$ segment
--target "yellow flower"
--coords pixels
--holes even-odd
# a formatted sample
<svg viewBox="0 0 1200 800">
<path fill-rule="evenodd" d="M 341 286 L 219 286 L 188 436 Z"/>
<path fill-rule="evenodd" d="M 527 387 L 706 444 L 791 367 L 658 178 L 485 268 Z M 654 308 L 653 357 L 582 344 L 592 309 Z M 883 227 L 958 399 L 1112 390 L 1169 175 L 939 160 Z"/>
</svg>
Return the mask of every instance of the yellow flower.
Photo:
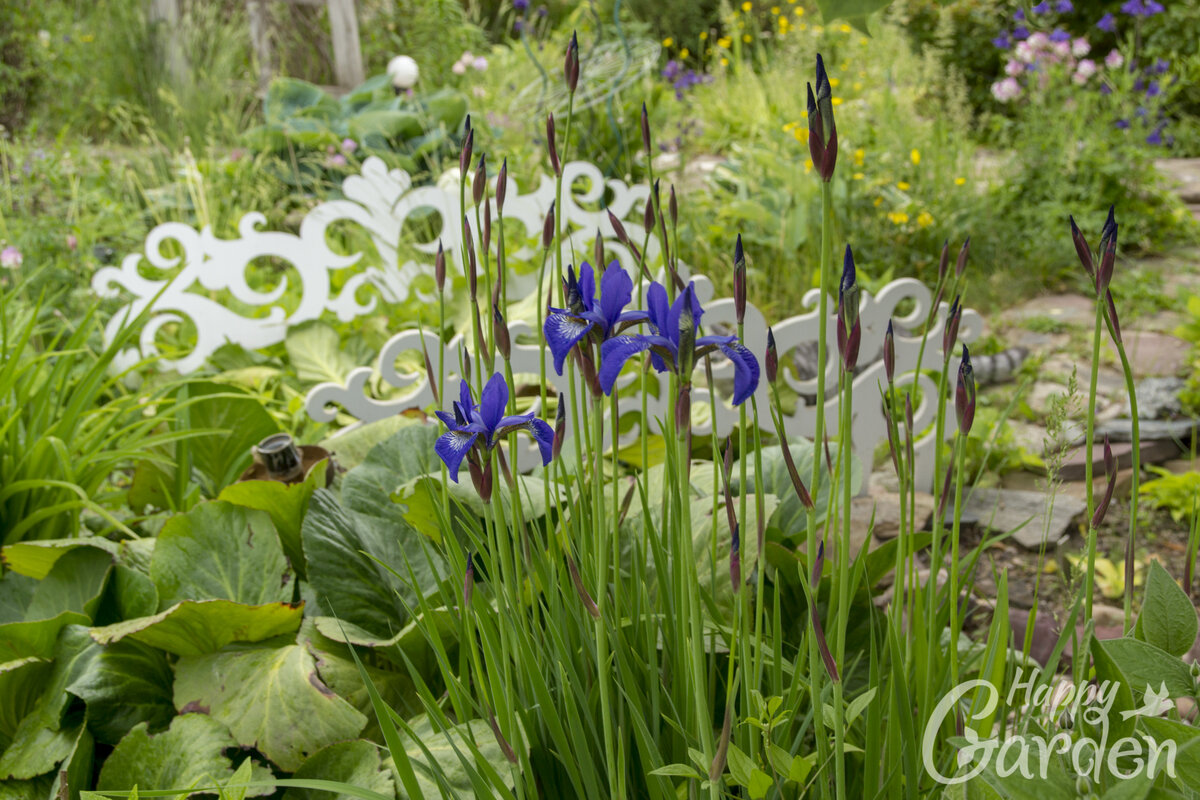
<svg viewBox="0 0 1200 800">
<path fill-rule="evenodd" d="M 863 83 L 857 81 L 852 84 L 852 89 L 856 92 L 861 91 L 863 87 Z"/>
<path fill-rule="evenodd" d="M 881 205 L 883 201 L 883 197 L 876 197 L 874 201 L 874 206 L 877 207 Z"/>
<path fill-rule="evenodd" d="M 860 172 L 857 172 L 852 175 L 853 180 L 863 180 L 864 176 L 864 174 Z"/>
<path fill-rule="evenodd" d="M 908 222 L 909 218 L 907 214 L 903 212 L 888 212 L 887 218 L 895 224 L 897 225 L 901 225 Z"/>
<path fill-rule="evenodd" d="M 718 46 L 725 49 L 729 48 L 731 44 L 731 39 L 728 37 L 722 37 L 717 40 Z"/>
<path fill-rule="evenodd" d="M 702 31 L 699 35 L 700 42 L 701 41 L 706 41 L 708 38 L 708 32 L 706 31 Z"/>
<path fill-rule="evenodd" d="M 850 25 L 844 23 L 839 26 L 838 30 L 843 33 L 850 33 L 852 29 Z"/>
<path fill-rule="evenodd" d="M 807 140 L 808 134 L 808 129 L 804 128 L 797 128 L 793 131 L 793 135 L 796 140 L 802 142 Z"/>
<path fill-rule="evenodd" d="M 958 177 L 954 179 L 955 185 L 960 186 L 964 185 L 966 182 L 966 177 Z"/>
<path fill-rule="evenodd" d="M 90 43 L 94 41 L 95 37 L 93 34 L 85 34 L 80 36 L 80 41 L 84 43 Z"/>
<path fill-rule="evenodd" d="M 681 59 L 685 59 L 690 55 L 688 48 L 684 47 L 679 51 L 678 56 Z"/>
<path fill-rule="evenodd" d="M 865 152 L 863 148 L 859 148 L 854 151 L 853 158 L 853 163 L 857 166 L 862 166 L 864 162 Z"/>
<path fill-rule="evenodd" d="M 803 16 L 806 10 L 802 7 L 797 7 L 793 12 L 795 16 Z M 796 0 L 789 0 L 789 2 L 794 3 Z"/>
<path fill-rule="evenodd" d="M 810 158 L 805 160 L 805 174 L 808 174 L 812 169 L 814 165 L 812 159 Z"/>
<path fill-rule="evenodd" d="M 799 23 L 797 28 L 801 31 L 805 31 L 808 27 L 806 23 Z"/>
<path fill-rule="evenodd" d="M 674 44 L 674 41 L 672 37 L 667 37 L 662 40 L 663 47 L 671 48 Z"/>
<path fill-rule="evenodd" d="M 727 58 L 723 57 L 720 60 L 720 65 L 724 67 L 724 66 L 728 66 L 729 62 Z"/>
<path fill-rule="evenodd" d="M 840 80 L 834 76 L 829 79 L 830 86 L 836 88 L 840 84 Z"/>
<path fill-rule="evenodd" d="M 743 2 L 741 7 L 744 12 L 750 12 L 752 9 L 752 3 L 748 0 L 745 2 Z"/>
<path fill-rule="evenodd" d="M 777 6 L 773 6 L 770 10 L 772 15 L 779 15 L 780 13 L 780 8 Z"/>
<path fill-rule="evenodd" d="M 833 106 L 840 106 L 843 102 L 842 98 L 838 97 L 833 97 L 831 102 Z"/>
<path fill-rule="evenodd" d="M 807 117 L 807 110 L 802 110 L 801 109 L 800 114 L 801 117 L 806 119 Z"/>
<path fill-rule="evenodd" d="M 825 31 L 822 25 L 817 25 L 812 28 L 814 35 L 819 35 Z"/>
<path fill-rule="evenodd" d="M 911 188 L 910 184 L 904 181 L 899 181 L 896 185 L 898 189 L 902 191 L 906 191 Z"/>
<path fill-rule="evenodd" d="M 798 126 L 800 122 L 794 121 L 784 124 L 782 130 L 785 132 L 789 132 Z"/>
<path fill-rule="evenodd" d="M 919 150 L 914 148 L 911 152 L 910 155 L 911 160 L 914 165 L 920 165 L 921 156 Z"/>
<path fill-rule="evenodd" d="M 916 220 L 919 227 L 927 227 L 933 223 L 933 216 L 927 211 L 922 211 L 918 216 Z"/>
<path fill-rule="evenodd" d="M 753 39 L 751 35 L 749 34 L 744 34 L 742 37 L 742 41 L 745 43 L 750 43 Z"/>
</svg>

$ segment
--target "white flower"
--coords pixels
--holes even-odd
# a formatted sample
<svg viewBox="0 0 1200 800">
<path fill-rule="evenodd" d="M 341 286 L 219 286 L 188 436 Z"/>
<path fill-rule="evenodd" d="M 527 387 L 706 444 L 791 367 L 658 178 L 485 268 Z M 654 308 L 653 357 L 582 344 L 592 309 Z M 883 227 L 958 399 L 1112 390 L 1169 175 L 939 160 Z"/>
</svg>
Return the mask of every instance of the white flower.
<svg viewBox="0 0 1200 800">
<path fill-rule="evenodd" d="M 1094 75 L 1097 71 L 1097 66 L 1093 60 L 1089 59 L 1083 59 L 1077 64 L 1076 75 L 1079 76 L 1083 76 L 1084 80 Z"/>
<path fill-rule="evenodd" d="M 1008 102 L 1020 95 L 1021 91 L 1020 84 L 1012 77 L 1008 77 L 992 85 L 991 89 L 994 96 L 999 102 Z"/>
<path fill-rule="evenodd" d="M 1024 65 L 1015 60 L 1009 60 L 1005 67 L 1005 73 L 1010 76 L 1014 77 L 1022 74 L 1025 70 Z"/>
<path fill-rule="evenodd" d="M 1027 41 L 1032 48 L 1037 49 L 1045 47 L 1050 42 L 1046 33 L 1038 31 L 1030 35 Z"/>
<path fill-rule="evenodd" d="M 1027 40 L 1017 43 L 1014 49 L 1014 53 L 1017 59 L 1025 63 L 1032 63 L 1036 56 L 1034 49 Z"/>
<path fill-rule="evenodd" d="M 23 261 L 23 257 L 20 251 L 15 247 L 10 245 L 0 251 L 0 267 L 7 269 L 14 269 L 20 267 Z"/>
<path fill-rule="evenodd" d="M 462 75 L 466 73 L 467 67 L 461 60 L 454 63 L 452 67 L 452 72 L 457 75 Z"/>
<path fill-rule="evenodd" d="M 1118 50 L 1114 49 L 1105 57 L 1105 63 L 1108 68 L 1115 69 L 1122 67 L 1124 61 L 1123 56 Z"/>
<path fill-rule="evenodd" d="M 1077 57 L 1082 57 L 1087 55 L 1090 51 L 1090 44 L 1085 37 L 1079 37 L 1074 40 L 1072 44 L 1072 53 Z"/>
<path fill-rule="evenodd" d="M 401 90 L 411 89 L 419 79 L 419 68 L 417 62 L 408 55 L 395 56 L 388 64 L 387 73 L 394 87 Z"/>
<path fill-rule="evenodd" d="M 488 62 L 486 57 L 480 56 L 474 59 L 472 63 L 473 68 L 478 71 L 486 71 L 488 67 Z"/>
</svg>

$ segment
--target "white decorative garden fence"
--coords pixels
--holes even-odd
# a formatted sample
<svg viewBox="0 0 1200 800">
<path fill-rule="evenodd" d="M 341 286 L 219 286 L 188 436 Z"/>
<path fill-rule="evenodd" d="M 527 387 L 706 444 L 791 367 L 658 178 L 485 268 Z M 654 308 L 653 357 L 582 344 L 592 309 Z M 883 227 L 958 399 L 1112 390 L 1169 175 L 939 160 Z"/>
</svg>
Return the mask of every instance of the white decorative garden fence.
<svg viewBox="0 0 1200 800">
<path fill-rule="evenodd" d="M 120 266 L 100 269 L 92 286 L 102 296 L 133 295 L 129 304 L 112 318 L 106 332 L 110 341 L 129 320 L 149 309 L 138 347 L 122 354 L 118 367 L 157 353 L 155 339 L 163 325 L 191 320 L 196 330 L 195 347 L 183 358 L 161 360 L 162 367 L 186 373 L 197 370 L 218 347 L 230 342 L 255 350 L 283 341 L 289 327 L 333 312 L 343 323 L 374 311 L 377 300 L 437 302 L 416 287 L 419 276 L 431 276 L 439 238 L 452 261 L 460 261 L 459 185 L 413 187 L 411 176 L 373 157 L 366 160 L 361 173 L 343 181 L 344 198 L 319 204 L 306 215 L 297 234 L 262 230 L 266 218 L 254 211 L 241 218 L 238 239 L 218 239 L 208 227 L 199 230 L 182 223 L 163 223 L 148 235 L 144 254 L 127 255 Z M 358 420 L 375 421 L 413 407 L 427 408 L 436 402 L 423 369 L 410 374 L 396 369 L 401 356 L 417 354 L 409 363 L 421 363 L 422 341 L 436 364 L 443 347 L 449 388 L 456 387 L 461 336 L 443 344 L 434 333 L 411 329 L 399 332 L 383 346 L 376 369 L 365 365 L 352 371 L 344 384 L 323 383 L 310 390 L 305 407 L 316 421 L 332 421 L 339 406 Z M 887 437 L 886 422 L 877 387 L 883 379 L 882 344 L 888 320 L 894 318 L 898 331 L 916 329 L 930 313 L 931 291 L 915 278 L 892 281 L 876 294 L 862 293 L 862 346 L 855 383 L 852 435 L 855 450 L 869 473 L 876 446 Z M 646 232 L 638 220 L 650 189 L 605 178 L 592 163 L 574 162 L 564 165 L 564 195 L 558 213 L 566 233 L 564 253 L 590 254 L 598 230 L 609 258 L 617 258 L 637 280 L 631 253 L 615 238 L 606 210 L 623 220 L 631 241 L 644 241 Z M 802 381 L 788 368 L 790 351 L 817 341 L 819 291 L 814 289 L 804 297 L 805 312 L 772 323 L 781 364 L 780 375 L 801 398 L 816 395 L 816 376 Z M 510 178 L 504 218 L 522 224 L 527 234 L 508 255 L 510 261 L 529 262 L 542 256 L 525 242 L 538 238 L 556 186 L 544 175 L 536 189 L 523 194 Z M 714 403 L 701 379 L 693 390 L 693 409 L 709 404 L 711 414 L 694 413 L 694 434 L 726 436 L 737 424 L 737 411 L 726 402 L 733 366 L 724 360 L 713 363 L 718 395 Z M 921 339 L 895 336 L 898 382 L 919 381 L 921 401 L 915 412 L 915 428 L 922 431 L 933 422 L 937 387 L 929 375 L 914 375 Z M 245 277 L 250 263 L 267 256 L 291 263 L 303 284 L 300 302 L 290 314 L 279 303 L 287 288 L 286 277 L 268 292 L 251 289 Z M 326 235 L 331 225 L 345 220 L 358 224 L 371 237 L 384 267 L 363 267 L 364 253 L 340 254 L 330 248 Z M 537 332 L 528 321 L 511 320 L 512 368 L 516 376 L 538 376 L 540 346 L 521 342 Z M 713 298 L 712 283 L 696 274 L 697 294 L 705 309 L 703 324 L 708 331 L 734 325 L 733 298 Z M 433 212 L 435 234 L 429 242 L 411 246 L 423 259 L 397 264 L 402 231 L 408 218 Z M 745 315 L 745 343 L 762 363 L 768 322 L 752 304 Z M 784 422 L 789 435 L 813 436 L 817 405 L 800 402 Z M 942 362 L 941 334 L 948 309 L 942 302 L 929 335 L 923 366 L 936 368 Z M 919 486 L 933 485 L 933 432 L 915 442 Z M 650 375 L 657 386 L 648 399 L 649 429 L 667 415 L 667 375 Z M 963 313 L 958 339 L 971 343 L 982 332 L 982 318 L 970 308 Z M 268 309 L 265 315 L 244 316 L 196 288 L 215 294 L 227 293 L 245 306 Z M 525 297 L 536 290 L 536 276 L 512 278 L 508 296 Z M 829 335 L 826 384 L 836 387 L 836 338 Z M 402 392 L 384 399 L 372 397 L 368 387 L 377 372 L 383 383 Z M 765 425 L 769 400 L 765 377 L 755 395 Z M 336 295 L 332 293 L 331 275 L 342 270 L 354 271 Z M 535 455 L 532 444 L 516 456 L 519 468 L 533 466 Z M 142 261 L 172 276 L 157 281 L 142 274 Z M 620 414 L 640 412 L 640 399 L 622 398 Z M 569 378 L 551 372 L 548 377 L 557 390 L 567 391 Z M 826 399 L 826 420 L 835 426 L 837 397 Z M 643 431 L 635 426 L 618 439 L 622 446 L 636 441 Z M 649 264 L 658 260 L 658 244 L 652 237 L 645 253 Z M 165 256 L 160 247 L 170 240 L 177 243 L 181 256 Z M 359 302 L 357 292 L 370 284 L 378 295 Z M 836 303 L 829 303 L 829 330 L 834 331 Z M 637 379 L 631 369 L 618 385 L 626 388 Z M 947 420 L 947 436 L 956 432 L 952 413 Z"/>
</svg>

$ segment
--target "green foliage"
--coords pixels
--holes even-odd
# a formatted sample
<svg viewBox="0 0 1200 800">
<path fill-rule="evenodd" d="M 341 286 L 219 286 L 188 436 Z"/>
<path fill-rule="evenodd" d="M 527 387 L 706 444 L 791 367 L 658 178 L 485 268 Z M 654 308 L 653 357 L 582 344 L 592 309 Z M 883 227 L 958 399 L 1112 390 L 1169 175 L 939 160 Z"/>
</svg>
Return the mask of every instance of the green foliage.
<svg viewBox="0 0 1200 800">
<path fill-rule="evenodd" d="M 1139 493 L 1144 496 L 1152 506 L 1168 510 L 1176 521 L 1195 514 L 1200 497 L 1200 472 L 1192 471 L 1176 474 L 1162 468 L 1150 465 L 1147 469 L 1160 477 L 1148 481 L 1139 487 Z"/>
</svg>

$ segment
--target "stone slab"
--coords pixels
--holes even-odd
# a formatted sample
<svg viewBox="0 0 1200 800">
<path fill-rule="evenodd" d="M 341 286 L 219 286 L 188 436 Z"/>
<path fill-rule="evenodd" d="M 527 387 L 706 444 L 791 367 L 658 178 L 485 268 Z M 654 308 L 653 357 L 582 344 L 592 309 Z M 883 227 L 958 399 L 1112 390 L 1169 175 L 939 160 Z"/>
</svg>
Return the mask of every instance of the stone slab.
<svg viewBox="0 0 1200 800">
<path fill-rule="evenodd" d="M 1185 340 L 1168 334 L 1146 331 L 1129 330 L 1122 333 L 1124 344 L 1135 378 L 1141 378 L 1161 376 L 1172 376 L 1187 370 L 1190 364 L 1191 344 Z M 1105 345 L 1114 361 L 1118 361 L 1116 350 L 1111 341 L 1106 340 Z"/>
<path fill-rule="evenodd" d="M 1073 497 L 1060 494 L 1051 499 L 1045 492 L 1002 489 L 975 489 L 965 500 L 962 521 L 999 533 L 1016 532 L 1010 539 L 1026 549 L 1038 550 L 1044 540 L 1053 548 L 1067 540 L 1072 521 L 1085 511 L 1085 504 Z M 953 524 L 952 502 L 946 509 L 947 524 Z"/>
<path fill-rule="evenodd" d="M 1173 459 L 1179 455 L 1180 449 L 1176 442 L 1168 439 L 1149 439 L 1143 438 L 1140 444 L 1140 462 L 1143 466 L 1147 464 L 1156 464 Z M 1085 478 L 1087 457 L 1085 446 L 1079 445 L 1069 452 L 1064 460 L 1060 472 L 1060 477 L 1065 481 L 1076 481 Z M 1133 451 L 1132 442 L 1114 442 L 1109 441 L 1119 469 L 1131 467 L 1133 460 Z M 1102 436 L 1098 436 L 1093 445 L 1092 458 L 1093 474 L 1103 474 L 1104 469 Z"/>
</svg>

